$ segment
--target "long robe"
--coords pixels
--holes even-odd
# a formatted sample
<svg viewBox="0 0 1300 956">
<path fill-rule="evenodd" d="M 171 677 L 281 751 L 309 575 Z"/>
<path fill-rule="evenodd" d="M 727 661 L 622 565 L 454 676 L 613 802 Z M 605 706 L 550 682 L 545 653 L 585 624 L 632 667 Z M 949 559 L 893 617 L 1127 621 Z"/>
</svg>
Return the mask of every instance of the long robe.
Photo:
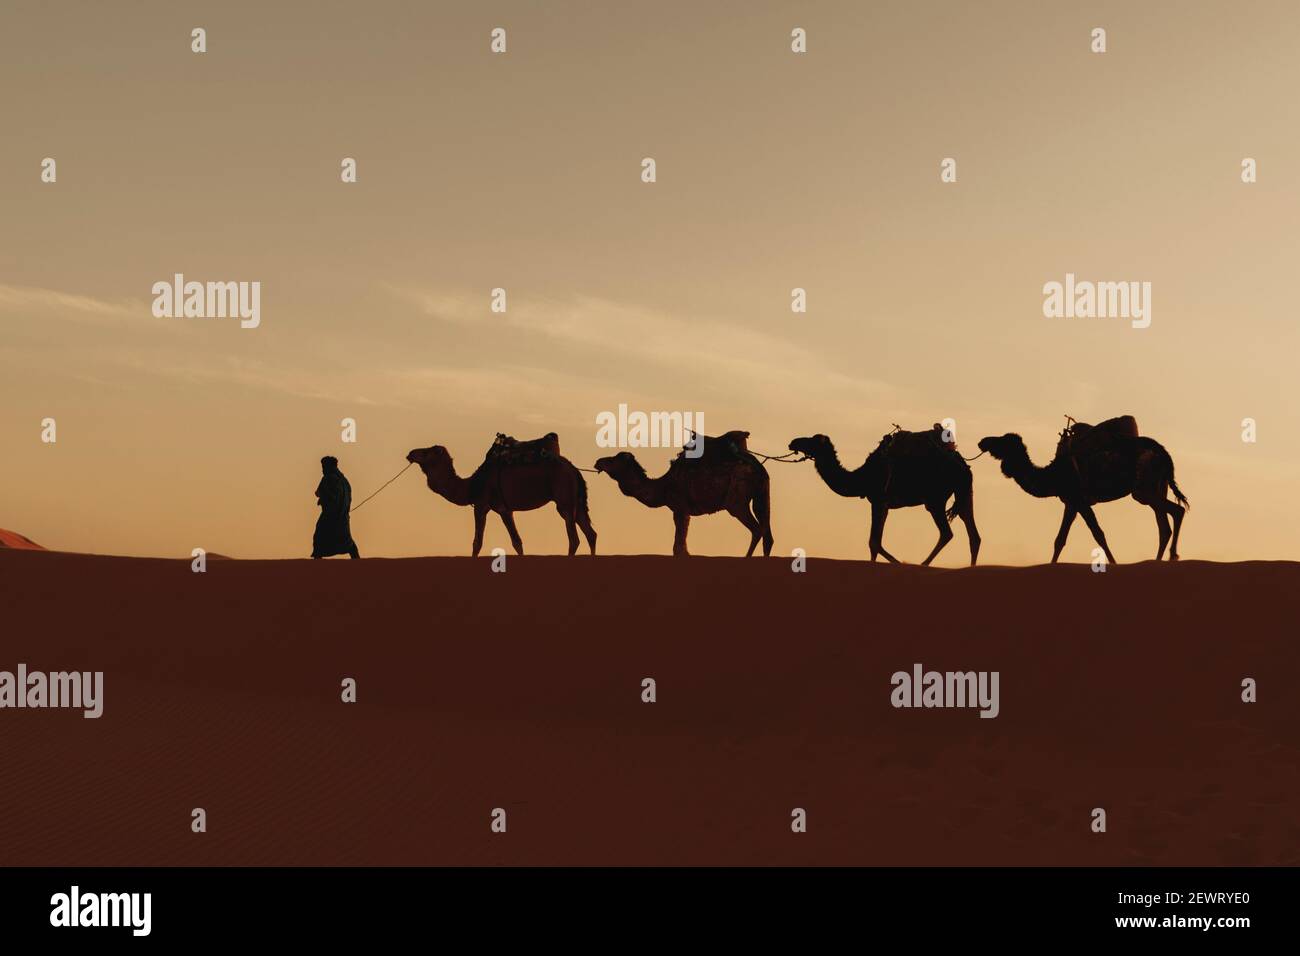
<svg viewBox="0 0 1300 956">
<path fill-rule="evenodd" d="M 352 553 L 356 547 L 350 532 L 349 513 L 351 505 L 351 489 L 348 481 L 341 471 L 336 468 L 324 474 L 315 492 L 321 509 L 321 513 L 316 524 L 313 540 L 313 558 L 322 558 L 335 555 Z"/>
</svg>

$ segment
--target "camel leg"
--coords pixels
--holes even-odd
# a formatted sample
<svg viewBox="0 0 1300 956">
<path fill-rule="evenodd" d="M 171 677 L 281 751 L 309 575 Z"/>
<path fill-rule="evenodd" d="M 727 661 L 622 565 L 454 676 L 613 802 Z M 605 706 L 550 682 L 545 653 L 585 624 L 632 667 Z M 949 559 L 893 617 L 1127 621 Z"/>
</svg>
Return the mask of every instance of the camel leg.
<svg viewBox="0 0 1300 956">
<path fill-rule="evenodd" d="M 1058 533 L 1054 542 L 1054 548 L 1051 563 L 1056 564 L 1066 543 L 1070 529 L 1078 512 L 1075 508 L 1067 504 L 1064 509 L 1062 520 Z"/>
<path fill-rule="evenodd" d="M 871 554 L 871 561 L 875 561 L 878 554 L 883 556 L 892 563 L 898 563 L 896 558 L 884 549 L 882 541 L 884 525 L 888 514 L 888 507 L 884 504 L 879 505 L 873 502 L 871 514 L 871 526 L 869 542 Z"/>
<path fill-rule="evenodd" d="M 683 512 L 673 512 L 675 528 L 675 533 L 673 549 L 674 556 L 689 556 L 686 543 L 690 519 L 690 515 Z"/>
<path fill-rule="evenodd" d="M 597 534 L 590 520 L 589 516 L 585 514 L 581 514 L 576 519 L 579 527 L 588 542 L 591 554 L 595 556 L 596 550 Z"/>
<path fill-rule="evenodd" d="M 937 505 L 927 505 L 927 509 L 939 530 L 939 539 L 927 558 L 923 562 L 923 566 L 928 566 L 937 555 L 954 536 L 946 519 L 944 506 L 942 503 Z"/>
<path fill-rule="evenodd" d="M 762 536 L 764 556 L 770 556 L 774 540 L 770 520 L 770 500 L 766 487 L 754 496 L 752 503 L 753 512 L 759 523 Z"/>
<path fill-rule="evenodd" d="M 1174 502 L 1166 501 L 1164 507 L 1173 520 L 1173 526 L 1169 557 L 1169 561 L 1177 561 L 1179 557 L 1177 551 L 1180 530 L 1185 513 L 1185 507 Z"/>
<path fill-rule="evenodd" d="M 1185 512 L 1185 507 L 1167 499 L 1168 489 L 1168 480 L 1160 481 L 1157 487 L 1149 488 L 1147 482 L 1140 480 L 1131 495 L 1135 500 L 1152 508 L 1155 513 L 1160 539 L 1156 560 L 1161 560 L 1167 541 L 1169 545 L 1169 561 L 1178 561 L 1177 547 L 1180 528 Z M 1168 521 L 1171 516 L 1173 520 L 1172 541 Z"/>
<path fill-rule="evenodd" d="M 577 531 L 576 518 L 574 514 L 575 509 L 571 504 L 567 511 L 557 500 L 556 505 L 557 511 L 565 522 L 568 541 L 568 556 L 574 556 L 580 543 Z"/>
<path fill-rule="evenodd" d="M 515 551 L 518 555 L 523 556 L 524 552 L 522 540 L 517 530 L 513 516 L 513 512 L 509 511 L 502 511 L 498 513 L 508 533 Z M 571 531 L 571 538 L 576 544 L 576 536 Z"/>
<path fill-rule="evenodd" d="M 571 509 L 573 520 L 581 530 L 587 541 L 591 554 L 595 556 L 596 548 L 597 534 L 591 522 L 590 517 L 586 487 L 580 474 L 575 472 L 575 485 L 573 497 L 574 502 Z M 571 555 L 576 552 L 577 544 L 571 530 Z M 557 499 L 557 510 L 568 520 Z"/>
<path fill-rule="evenodd" d="M 727 510 L 751 532 L 751 541 L 745 557 L 751 557 L 762 537 L 762 527 L 757 519 L 752 515 L 748 502 L 743 501 L 732 504 Z"/>
<path fill-rule="evenodd" d="M 1159 540 L 1156 560 L 1161 561 L 1171 536 L 1169 517 L 1161 504 L 1151 506 L 1157 524 Z"/>
<path fill-rule="evenodd" d="M 971 567 L 976 565 L 981 543 L 981 538 L 976 526 L 972 502 L 968 501 L 962 504 L 958 513 L 967 531 L 971 558 Z"/>
<path fill-rule="evenodd" d="M 1133 499 L 1151 508 L 1154 514 L 1158 532 L 1158 547 L 1155 560 L 1160 561 L 1171 538 L 1167 494 L 1167 481 L 1152 481 L 1149 473 L 1145 474 L 1139 472 L 1132 495 Z M 1177 560 L 1172 555 L 1170 560 Z"/>
<path fill-rule="evenodd" d="M 1107 544 L 1104 532 L 1101 528 L 1092 508 L 1085 505 L 1079 512 L 1092 533 L 1097 543 L 1102 549 L 1109 564 L 1117 564 Z"/>
<path fill-rule="evenodd" d="M 482 544 L 484 533 L 487 514 L 487 508 L 476 504 L 474 507 L 474 535 L 472 547 L 472 556 L 475 557 L 479 556 Z"/>
</svg>

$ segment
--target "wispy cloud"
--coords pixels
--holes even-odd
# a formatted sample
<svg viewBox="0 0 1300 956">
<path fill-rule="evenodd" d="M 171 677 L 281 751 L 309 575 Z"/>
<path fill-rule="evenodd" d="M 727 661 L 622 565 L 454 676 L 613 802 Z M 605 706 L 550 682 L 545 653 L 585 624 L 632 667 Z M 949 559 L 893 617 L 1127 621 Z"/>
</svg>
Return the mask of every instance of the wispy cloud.
<svg viewBox="0 0 1300 956">
<path fill-rule="evenodd" d="M 302 399 L 318 401 L 341 401 L 364 406 L 394 403 L 377 401 L 364 396 L 365 387 L 377 384 L 372 376 L 362 373 L 345 376 L 341 383 L 335 374 L 235 356 L 211 356 L 203 360 L 195 360 L 176 350 L 159 350 L 149 355 L 142 355 L 136 350 L 115 349 L 101 353 L 104 358 L 119 366 L 144 374 L 153 375 L 198 385 L 229 385 L 274 392 Z"/>
<path fill-rule="evenodd" d="M 10 314 L 18 312 L 84 321 L 126 321 L 150 316 L 149 306 L 138 300 L 110 301 L 90 296 L 43 288 L 0 284 L 0 312 Z"/>
<path fill-rule="evenodd" d="M 677 317 L 657 310 L 580 295 L 567 302 L 515 300 L 504 314 L 490 313 L 485 296 L 472 297 L 389 285 L 383 289 L 429 316 L 461 327 L 490 323 L 496 329 L 506 328 L 523 336 L 539 335 L 570 347 L 592 350 L 609 355 L 614 360 L 629 360 L 661 366 L 690 367 L 699 381 L 727 382 L 729 387 L 795 388 L 837 392 L 875 401 L 894 392 L 893 385 L 877 379 L 846 375 L 828 368 L 824 355 L 792 341 L 746 326 L 709 317 Z"/>
<path fill-rule="evenodd" d="M 403 407 L 446 407 L 529 420 L 593 420 L 594 412 L 626 402 L 635 407 L 658 408 L 689 400 L 711 408 L 798 393 L 803 403 L 837 407 L 846 415 L 887 402 L 898 393 L 888 382 L 832 371 L 823 355 L 786 338 L 712 317 L 679 317 L 654 309 L 587 296 L 565 301 L 513 301 L 506 315 L 490 313 L 484 297 L 384 285 L 384 293 L 447 325 L 446 338 L 469 347 L 485 329 L 514 341 L 472 361 L 428 363 L 376 350 L 339 331 L 315 334 L 310 343 L 285 340 L 253 357 L 246 353 L 216 351 L 209 342 L 201 350 L 181 339 L 66 342 L 55 352 L 44 352 L 38 342 L 28 345 L 25 360 L 9 347 L 0 358 L 48 366 L 64 375 L 124 385 L 148 377 L 269 391 L 306 400 Z M 139 331 L 185 334 L 193 329 L 176 321 L 151 322 L 147 302 L 116 301 L 57 290 L 0 284 L 0 313 L 106 323 L 140 322 Z"/>
</svg>

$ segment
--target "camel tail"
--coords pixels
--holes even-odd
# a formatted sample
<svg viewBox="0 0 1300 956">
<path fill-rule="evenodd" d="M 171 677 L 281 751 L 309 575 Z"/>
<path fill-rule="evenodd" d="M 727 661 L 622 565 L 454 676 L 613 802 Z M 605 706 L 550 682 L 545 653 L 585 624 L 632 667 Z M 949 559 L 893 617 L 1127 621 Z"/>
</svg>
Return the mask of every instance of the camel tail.
<svg viewBox="0 0 1300 956">
<path fill-rule="evenodd" d="M 1170 460 L 1170 465 L 1169 486 L 1179 504 L 1190 511 L 1190 502 L 1181 490 L 1174 479 L 1172 458 Z"/>
<path fill-rule="evenodd" d="M 1175 480 L 1175 467 L 1172 457 L 1164 446 L 1151 439 L 1150 446 L 1160 457 L 1168 469 L 1168 485 L 1178 503 L 1190 511 L 1190 502 L 1181 490 Z"/>
<path fill-rule="evenodd" d="M 590 520 L 588 508 L 588 487 L 584 476 L 581 471 L 575 469 L 575 473 L 577 480 L 577 499 L 576 506 L 577 514 L 574 518 L 581 519 Z"/>
</svg>

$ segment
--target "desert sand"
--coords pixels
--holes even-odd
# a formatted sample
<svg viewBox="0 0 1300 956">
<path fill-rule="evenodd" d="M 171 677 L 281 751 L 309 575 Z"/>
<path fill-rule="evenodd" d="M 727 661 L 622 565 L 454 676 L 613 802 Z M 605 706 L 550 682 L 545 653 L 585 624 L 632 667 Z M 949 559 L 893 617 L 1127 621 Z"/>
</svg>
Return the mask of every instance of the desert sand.
<svg viewBox="0 0 1300 956">
<path fill-rule="evenodd" d="M 34 551 L 0 551 L 0 669 L 104 671 L 103 717 L 52 710 L 0 710 L 0 842 L 7 865 L 237 864 L 1300 864 L 1300 700 L 1295 691 L 1300 563 L 1138 564 L 1095 574 L 1085 565 L 944 570 L 815 559 L 798 575 L 787 560 L 634 556 L 509 558 L 506 574 L 491 573 L 491 558 L 223 561 L 192 574 L 189 560 L 135 559 Z M 892 708 L 890 675 L 913 667 L 999 671 L 1001 713 Z M 1092 808 L 1107 809 L 1107 833 L 1090 832 Z M 190 832 L 192 808 L 206 809 L 207 833 Z M 807 833 L 790 832 L 794 807 L 807 809 Z M 1244 677 L 1258 681 L 1258 703 L 1241 702 Z M 491 833 L 490 813 L 505 808 L 507 833 Z M 357 703 L 340 701 L 346 677 L 357 680 Z M 657 702 L 641 702 L 644 677 L 657 681 Z"/>
<path fill-rule="evenodd" d="M 45 550 L 41 545 L 18 533 L 0 528 L 0 549 L 41 550 Z"/>
</svg>

